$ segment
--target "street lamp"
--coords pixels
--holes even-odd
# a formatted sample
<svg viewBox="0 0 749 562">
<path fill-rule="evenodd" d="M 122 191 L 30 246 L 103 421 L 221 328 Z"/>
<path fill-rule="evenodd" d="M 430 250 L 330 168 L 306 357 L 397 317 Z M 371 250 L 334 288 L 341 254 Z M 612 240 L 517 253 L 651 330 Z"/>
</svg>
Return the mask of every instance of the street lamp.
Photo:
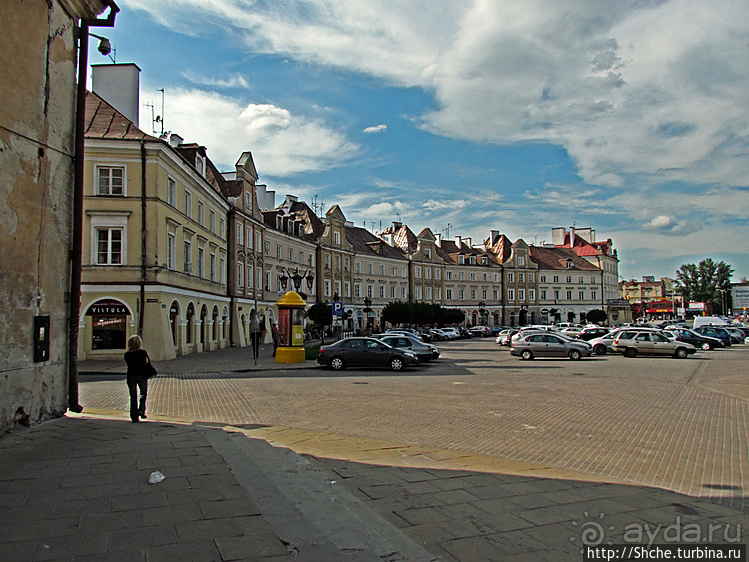
<svg viewBox="0 0 749 562">
<path fill-rule="evenodd" d="M 479 301 L 478 305 L 479 309 L 479 313 L 480 319 L 479 323 L 480 325 L 484 325 L 485 306 L 485 302 L 483 301 Z"/>
<path fill-rule="evenodd" d="M 307 269 L 304 274 L 299 274 L 299 267 L 295 268 L 293 273 L 290 273 L 287 268 L 281 267 L 283 273 L 278 277 L 281 285 L 281 289 L 285 292 L 290 279 L 295 291 L 299 292 L 302 287 L 305 280 L 308 288 L 311 292 L 314 281 L 314 276 L 310 268 Z M 306 298 L 306 294 L 301 294 L 302 298 Z"/>
<path fill-rule="evenodd" d="M 372 311 L 371 307 L 372 303 L 372 299 L 370 297 L 366 296 L 363 300 L 365 307 L 363 311 L 364 312 L 367 319 L 366 323 L 366 327 L 370 329 L 371 320 L 369 315 Z"/>
</svg>

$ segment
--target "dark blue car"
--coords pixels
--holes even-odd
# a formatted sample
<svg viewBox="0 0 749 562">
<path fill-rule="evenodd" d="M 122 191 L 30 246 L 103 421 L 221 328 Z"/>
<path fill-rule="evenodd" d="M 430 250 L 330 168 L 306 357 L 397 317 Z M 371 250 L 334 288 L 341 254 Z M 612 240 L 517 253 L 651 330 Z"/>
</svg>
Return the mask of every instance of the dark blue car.
<svg viewBox="0 0 749 562">
<path fill-rule="evenodd" d="M 728 331 L 718 326 L 708 325 L 704 325 L 694 329 L 693 331 L 701 335 L 714 338 L 717 338 L 721 340 L 725 346 L 730 346 L 732 342 L 731 337 Z"/>
</svg>

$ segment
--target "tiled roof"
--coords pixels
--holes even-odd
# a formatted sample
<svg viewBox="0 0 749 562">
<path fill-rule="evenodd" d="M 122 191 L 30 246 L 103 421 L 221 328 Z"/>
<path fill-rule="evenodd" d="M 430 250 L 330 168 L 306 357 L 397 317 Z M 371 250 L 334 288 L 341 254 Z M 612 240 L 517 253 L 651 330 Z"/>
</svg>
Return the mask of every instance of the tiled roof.
<svg viewBox="0 0 749 562">
<path fill-rule="evenodd" d="M 540 269 L 561 270 L 570 270 L 567 266 L 568 259 L 572 261 L 572 270 L 596 271 L 600 269 L 583 258 L 578 256 L 574 249 L 559 247 L 550 248 L 531 246 L 531 259 L 538 264 Z"/>
<path fill-rule="evenodd" d="M 357 254 L 371 255 L 380 255 L 388 258 L 405 260 L 407 259 L 403 251 L 388 244 L 383 240 L 364 228 L 346 225 L 345 230 L 345 234 L 347 239 Z"/>
<path fill-rule="evenodd" d="M 86 95 L 85 128 L 85 138 L 120 139 L 142 139 L 157 140 L 156 138 L 145 133 L 95 93 L 87 91 Z"/>
</svg>

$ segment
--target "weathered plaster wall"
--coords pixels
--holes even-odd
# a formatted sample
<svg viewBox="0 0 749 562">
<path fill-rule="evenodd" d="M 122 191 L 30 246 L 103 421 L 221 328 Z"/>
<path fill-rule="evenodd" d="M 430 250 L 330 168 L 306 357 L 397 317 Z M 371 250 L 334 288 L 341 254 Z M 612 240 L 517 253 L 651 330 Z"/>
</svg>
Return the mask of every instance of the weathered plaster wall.
<svg viewBox="0 0 749 562">
<path fill-rule="evenodd" d="M 10 430 L 17 424 L 33 424 L 64 413 L 67 403 L 67 321 L 72 213 L 76 57 L 74 22 L 55 0 L 3 0 L 0 4 L 0 20 L 4 24 L 0 37 L 0 70 L 0 255 L 0 292 L 3 296 L 0 314 L 0 432 Z M 33 363 L 33 320 L 36 315 L 50 315 L 50 353 L 48 362 Z"/>
</svg>

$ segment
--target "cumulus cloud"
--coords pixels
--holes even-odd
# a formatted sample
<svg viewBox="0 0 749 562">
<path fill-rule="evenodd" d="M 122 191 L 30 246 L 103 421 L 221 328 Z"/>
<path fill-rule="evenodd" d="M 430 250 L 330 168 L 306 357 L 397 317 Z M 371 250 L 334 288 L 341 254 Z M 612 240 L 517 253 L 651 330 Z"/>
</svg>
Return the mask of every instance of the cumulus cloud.
<svg viewBox="0 0 749 562">
<path fill-rule="evenodd" d="M 170 91 L 167 101 L 167 124 L 172 132 L 180 134 L 189 142 L 198 142 L 207 147 L 211 160 L 224 167 L 231 168 L 243 150 L 250 150 L 261 174 L 276 176 L 286 176 L 308 171 L 321 170 L 340 165 L 357 154 L 359 148 L 339 132 L 320 121 L 293 114 L 287 110 L 270 104 L 243 104 L 233 99 L 214 92 L 175 89 Z"/>
<path fill-rule="evenodd" d="M 229 88 L 249 88 L 249 82 L 241 75 L 234 75 L 224 79 L 201 76 L 191 72 L 182 72 L 183 76 L 189 81 L 195 84 L 214 87 Z"/>
<path fill-rule="evenodd" d="M 385 0 L 353 3 L 348 0 L 277 0 L 273 2 L 240 0 L 161 0 L 122 0 L 128 7 L 146 10 L 163 24 L 184 32 L 197 16 L 238 33 L 248 50 L 365 73 L 400 86 L 421 88 L 434 94 L 438 108 L 421 117 L 421 125 L 432 132 L 456 138 L 503 143 L 533 140 L 564 145 L 587 183 L 616 186 L 630 173 L 668 180 L 749 185 L 749 159 L 745 158 L 749 135 L 749 59 L 743 55 L 749 26 L 744 3 L 731 0 L 644 0 L 637 2 L 559 2 L 555 0 L 494 1 L 490 0 L 434 2 L 419 0 L 393 5 Z"/>
<path fill-rule="evenodd" d="M 386 124 L 379 124 L 381 125 L 367 127 L 367 128 L 363 129 L 363 132 L 367 134 L 373 134 L 382 133 L 386 132 L 388 128 Z"/>
</svg>

